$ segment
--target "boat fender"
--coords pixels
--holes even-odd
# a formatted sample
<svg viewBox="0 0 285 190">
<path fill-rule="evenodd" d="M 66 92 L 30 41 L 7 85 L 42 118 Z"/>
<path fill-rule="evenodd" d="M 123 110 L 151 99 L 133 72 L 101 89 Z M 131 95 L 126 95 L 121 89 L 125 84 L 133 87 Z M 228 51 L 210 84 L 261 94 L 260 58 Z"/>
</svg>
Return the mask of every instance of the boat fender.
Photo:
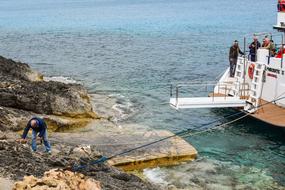
<svg viewBox="0 0 285 190">
<path fill-rule="evenodd" d="M 248 68 L 248 75 L 250 79 L 253 79 L 253 77 L 255 65 L 252 63 Z"/>
</svg>

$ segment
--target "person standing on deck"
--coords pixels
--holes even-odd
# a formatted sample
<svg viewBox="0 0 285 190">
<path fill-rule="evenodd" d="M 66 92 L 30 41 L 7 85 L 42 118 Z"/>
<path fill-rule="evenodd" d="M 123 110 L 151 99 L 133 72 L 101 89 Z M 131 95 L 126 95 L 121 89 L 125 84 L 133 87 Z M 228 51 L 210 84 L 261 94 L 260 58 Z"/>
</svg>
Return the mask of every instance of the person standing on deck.
<svg viewBox="0 0 285 190">
<path fill-rule="evenodd" d="M 22 139 L 25 139 L 31 127 L 32 129 L 32 150 L 35 152 L 37 149 L 36 138 L 37 140 L 37 133 L 38 135 L 38 136 L 44 143 L 46 150 L 47 153 L 51 153 L 51 147 L 47 137 L 47 126 L 44 120 L 40 118 L 36 117 L 34 117 L 28 122 L 26 127 L 22 135 Z"/>
<path fill-rule="evenodd" d="M 230 77 L 234 77 L 236 67 L 238 56 L 239 54 L 244 55 L 244 54 L 240 49 L 238 43 L 238 42 L 236 39 L 230 49 L 229 54 L 230 70 Z"/>
<path fill-rule="evenodd" d="M 285 12 L 285 0 L 278 0 L 277 9 L 278 7 L 278 12 Z"/>
<path fill-rule="evenodd" d="M 270 38 L 265 38 L 264 40 L 264 44 L 263 42 L 262 48 L 265 49 L 269 50 L 270 56 L 273 57 L 275 56 L 276 50 L 275 46 L 274 41 L 269 39 Z"/>
<path fill-rule="evenodd" d="M 255 35 L 253 38 L 253 42 L 250 44 L 249 49 L 251 51 L 249 51 L 252 63 L 253 62 L 254 62 L 256 61 L 257 49 L 259 49 L 261 46 L 260 42 L 259 42 L 257 37 Z"/>
</svg>

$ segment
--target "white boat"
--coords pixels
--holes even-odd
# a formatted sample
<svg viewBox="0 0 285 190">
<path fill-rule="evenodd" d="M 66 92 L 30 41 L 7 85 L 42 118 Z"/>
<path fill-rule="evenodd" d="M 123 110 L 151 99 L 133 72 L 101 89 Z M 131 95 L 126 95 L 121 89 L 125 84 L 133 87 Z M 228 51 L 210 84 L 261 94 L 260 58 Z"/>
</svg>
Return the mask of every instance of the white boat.
<svg viewBox="0 0 285 190">
<path fill-rule="evenodd" d="M 244 37 L 244 52 L 246 52 L 248 39 L 254 36 L 267 36 L 272 39 L 279 38 L 280 42 L 277 46 L 280 47 L 278 56 L 273 56 L 269 50 L 264 48 L 257 49 L 256 58 L 255 62 L 251 61 L 247 55 L 238 57 L 235 73 L 234 77 L 230 77 L 229 67 L 223 74 L 217 82 L 207 82 L 200 84 L 196 83 L 180 84 L 171 87 L 170 105 L 176 109 L 197 108 L 223 108 L 227 107 L 236 108 L 244 112 L 257 119 L 272 125 L 280 127 L 285 127 L 285 97 L 285 70 L 285 44 L 284 40 L 285 26 L 285 0 L 278 1 L 277 25 L 272 27 L 277 30 L 277 34 L 267 33 L 263 33 L 248 35 Z M 197 89 L 206 89 L 207 94 L 203 97 L 199 96 L 189 96 L 186 92 L 187 90 L 197 92 Z"/>
</svg>

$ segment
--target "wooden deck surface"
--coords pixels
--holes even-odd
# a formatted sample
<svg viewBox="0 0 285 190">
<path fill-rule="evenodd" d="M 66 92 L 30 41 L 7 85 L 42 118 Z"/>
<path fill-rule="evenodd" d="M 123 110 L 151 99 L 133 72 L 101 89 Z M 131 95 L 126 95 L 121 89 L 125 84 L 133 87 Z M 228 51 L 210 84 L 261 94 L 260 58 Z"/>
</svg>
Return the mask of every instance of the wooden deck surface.
<svg viewBox="0 0 285 190">
<path fill-rule="evenodd" d="M 218 93 L 209 93 L 210 94 L 207 96 L 212 97 L 214 96 L 215 97 L 228 97 L 224 94 Z M 239 98 L 244 99 L 248 99 L 249 96 L 242 96 Z"/>
<path fill-rule="evenodd" d="M 267 101 L 261 99 L 260 101 L 260 105 L 264 105 L 258 111 L 254 113 L 249 115 L 250 116 L 254 118 L 262 121 L 268 124 L 273 125 L 279 127 L 284 127 L 285 129 L 285 108 L 283 108 L 275 104 L 269 103 L 269 104 L 265 104 L 267 103 Z M 209 95 L 210 97 L 214 96 L 217 97 L 221 97 L 225 96 L 224 94 L 210 93 Z M 246 99 L 249 97 L 243 97 L 242 98 Z"/>
<path fill-rule="evenodd" d="M 267 123 L 273 125 L 280 127 L 285 127 L 285 108 L 280 107 L 275 104 L 270 103 L 265 105 L 263 104 L 267 103 L 266 101 L 262 100 L 261 99 L 260 105 L 263 105 L 256 113 L 249 115 L 257 119 Z"/>
<path fill-rule="evenodd" d="M 226 97 L 226 95 L 225 94 L 217 93 L 211 93 L 207 96 L 212 97 L 214 96 L 215 97 Z"/>
</svg>

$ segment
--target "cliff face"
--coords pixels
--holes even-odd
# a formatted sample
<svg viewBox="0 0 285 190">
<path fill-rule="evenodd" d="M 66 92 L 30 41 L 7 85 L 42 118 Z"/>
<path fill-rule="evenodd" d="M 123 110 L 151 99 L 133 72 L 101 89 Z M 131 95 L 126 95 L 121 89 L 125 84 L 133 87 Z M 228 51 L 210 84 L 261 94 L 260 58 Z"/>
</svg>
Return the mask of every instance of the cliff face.
<svg viewBox="0 0 285 190">
<path fill-rule="evenodd" d="M 81 126 L 87 124 L 89 119 L 96 118 L 97 116 L 93 111 L 89 96 L 85 88 L 78 84 L 64 84 L 59 82 L 49 81 L 42 81 L 43 76 L 39 73 L 30 69 L 30 68 L 27 64 L 13 61 L 0 56 L 0 116 L 3 116 L 0 120 L 0 129 L 6 129 L 8 127 L 16 130 L 22 128 L 22 123 L 25 123 L 30 118 L 35 115 L 38 115 L 46 118 L 48 122 L 52 125 L 52 128 L 56 130 L 61 127 L 70 125 L 75 126 Z"/>
</svg>

